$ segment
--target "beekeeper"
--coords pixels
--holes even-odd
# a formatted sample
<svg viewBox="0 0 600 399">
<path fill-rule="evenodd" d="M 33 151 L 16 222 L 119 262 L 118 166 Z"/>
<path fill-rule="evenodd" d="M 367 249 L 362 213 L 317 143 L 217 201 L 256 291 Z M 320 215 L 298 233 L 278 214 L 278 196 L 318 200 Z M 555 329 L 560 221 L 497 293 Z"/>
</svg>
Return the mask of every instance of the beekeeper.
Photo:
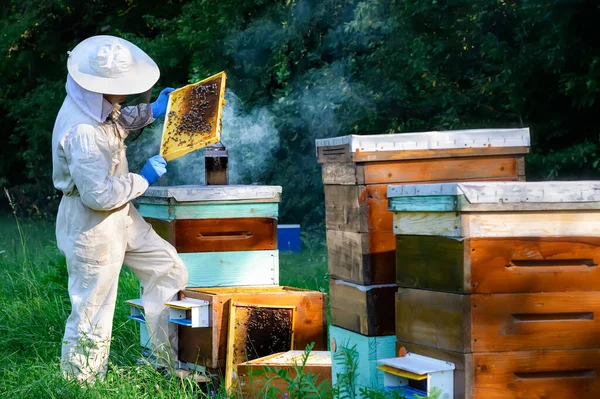
<svg viewBox="0 0 600 399">
<path fill-rule="evenodd" d="M 55 122 L 52 141 L 53 175 L 54 186 L 63 193 L 58 212 L 56 226 L 57 245 L 66 258 L 69 278 L 68 288 L 72 309 L 67 321 L 62 348 L 61 369 L 66 377 L 90 382 L 104 378 L 107 366 L 119 275 L 122 265 L 126 264 L 142 282 L 144 311 L 157 366 L 174 369 L 177 353 L 176 329 L 167 323 L 167 312 L 164 303 L 174 298 L 177 292 L 185 287 L 188 277 L 187 270 L 173 247 L 158 236 L 129 202 L 142 194 L 166 171 L 166 162 L 159 156 L 150 157 L 139 174 L 129 172 L 124 141 L 130 131 L 144 127 L 165 113 L 170 89 L 164 89 L 154 103 L 147 102 L 152 88 L 159 78 L 159 69 L 153 60 L 140 49 L 128 41 L 113 36 L 96 36 L 84 40 L 69 53 L 67 67 L 66 97 Z M 131 106 L 119 105 L 131 99 L 133 94 L 134 100 Z"/>
</svg>

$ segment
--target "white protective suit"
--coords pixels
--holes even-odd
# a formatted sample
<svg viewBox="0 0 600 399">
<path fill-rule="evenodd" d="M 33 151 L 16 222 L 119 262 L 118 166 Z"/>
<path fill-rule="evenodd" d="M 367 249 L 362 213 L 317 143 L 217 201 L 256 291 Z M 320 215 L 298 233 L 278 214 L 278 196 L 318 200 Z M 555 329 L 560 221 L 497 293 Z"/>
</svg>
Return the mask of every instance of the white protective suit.
<svg viewBox="0 0 600 399">
<path fill-rule="evenodd" d="M 149 103 L 127 109 L 130 118 L 119 118 L 120 111 L 98 94 L 82 89 L 69 75 L 67 83 L 67 95 L 57 117 L 53 132 L 53 180 L 55 187 L 63 193 L 57 217 L 56 234 L 58 247 L 66 258 L 69 277 L 68 288 L 72 309 L 66 324 L 62 350 L 62 369 L 65 375 L 84 381 L 92 381 L 97 377 L 103 378 L 106 370 L 119 275 L 122 265 L 126 264 L 139 277 L 144 289 L 142 298 L 152 346 L 162 366 L 175 367 L 177 348 L 176 328 L 167 322 L 168 313 L 164 305 L 187 285 L 188 273 L 182 261 L 173 247 L 157 235 L 139 214 L 130 201 L 143 194 L 149 185 L 142 176 L 129 172 L 124 142 L 128 130 L 140 128 L 154 121 Z"/>
</svg>

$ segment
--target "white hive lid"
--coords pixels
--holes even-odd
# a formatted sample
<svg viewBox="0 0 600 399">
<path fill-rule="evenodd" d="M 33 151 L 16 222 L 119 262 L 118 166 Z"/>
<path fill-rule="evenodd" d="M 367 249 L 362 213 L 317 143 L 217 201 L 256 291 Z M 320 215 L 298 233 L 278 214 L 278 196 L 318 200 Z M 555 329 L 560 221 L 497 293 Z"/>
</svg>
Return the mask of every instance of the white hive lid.
<svg viewBox="0 0 600 399">
<path fill-rule="evenodd" d="M 438 372 L 451 371 L 455 369 L 455 364 L 412 353 L 409 353 L 402 357 L 383 359 L 378 361 L 380 364 L 419 375 L 423 375 Z"/>
<path fill-rule="evenodd" d="M 393 185 L 388 186 L 387 196 L 389 199 L 405 197 L 436 196 L 464 196 L 468 202 L 473 204 L 526 203 L 569 203 L 600 202 L 600 181 L 554 181 L 552 182 L 483 182 L 461 183 L 423 184 Z"/>
<path fill-rule="evenodd" d="M 520 128 L 518 129 L 478 129 L 422 132 L 414 133 L 404 133 L 369 135 L 350 135 L 316 140 L 316 147 L 323 147 L 349 145 L 351 152 L 401 151 L 414 150 L 432 150 L 469 148 L 504 147 L 530 147 L 530 135 L 529 128 Z"/>
<path fill-rule="evenodd" d="M 173 199 L 178 202 L 196 202 L 219 201 L 268 200 L 278 203 L 281 197 L 282 190 L 281 186 L 241 185 L 227 185 L 213 186 L 191 185 L 184 185 L 182 186 L 157 186 L 149 187 L 147 191 L 139 198 L 139 202 L 145 202 L 148 200 L 164 200 Z"/>
</svg>

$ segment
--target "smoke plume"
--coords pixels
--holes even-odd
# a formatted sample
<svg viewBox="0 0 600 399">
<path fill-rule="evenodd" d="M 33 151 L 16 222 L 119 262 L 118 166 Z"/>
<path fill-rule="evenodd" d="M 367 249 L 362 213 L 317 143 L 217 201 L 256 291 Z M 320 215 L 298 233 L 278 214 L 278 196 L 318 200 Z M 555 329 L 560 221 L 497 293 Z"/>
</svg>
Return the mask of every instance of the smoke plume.
<svg viewBox="0 0 600 399">
<path fill-rule="evenodd" d="M 249 111 L 245 110 L 241 101 L 232 91 L 227 90 L 225 95 L 226 103 L 223 110 L 221 141 L 228 151 L 229 184 L 265 184 L 259 181 L 261 175 L 279 146 L 279 135 L 277 130 L 274 126 L 273 116 L 264 108 L 256 108 Z M 200 149 L 170 162 L 167 167 L 167 174 L 160 179 L 157 185 L 205 185 L 205 176 L 204 149 Z M 147 159 L 159 153 L 164 120 L 160 119 L 146 129 L 138 139 L 128 144 L 128 158 L 131 172 L 139 172 Z"/>
</svg>

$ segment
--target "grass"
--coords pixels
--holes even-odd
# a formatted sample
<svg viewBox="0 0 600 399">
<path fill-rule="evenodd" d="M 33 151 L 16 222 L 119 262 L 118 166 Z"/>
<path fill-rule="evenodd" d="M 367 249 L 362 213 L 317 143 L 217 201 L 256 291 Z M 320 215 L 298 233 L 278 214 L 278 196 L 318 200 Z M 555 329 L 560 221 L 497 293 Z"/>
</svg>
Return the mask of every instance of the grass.
<svg viewBox="0 0 600 399">
<path fill-rule="evenodd" d="M 217 392 L 204 392 L 191 382 L 182 385 L 181 380 L 164 378 L 152 368 L 136 363 L 140 355 L 138 325 L 126 318 L 129 310 L 122 301 L 139 296 L 139 286 L 135 275 L 124 266 L 120 276 L 118 300 L 115 315 L 109 367 L 106 383 L 83 388 L 60 377 L 59 362 L 64 325 L 70 309 L 65 261 L 56 248 L 53 223 L 41 221 L 17 221 L 11 216 L 0 216 L 0 267 L 2 274 L 0 285 L 0 397 L 33 398 L 196 398 L 225 396 Z M 282 253 L 280 259 L 280 271 L 281 285 L 327 291 L 326 254 L 323 248 L 306 250 L 301 254 Z"/>
<path fill-rule="evenodd" d="M 150 366 L 138 363 L 140 353 L 138 324 L 127 319 L 128 310 L 124 300 L 139 297 L 139 283 L 134 274 L 125 267 L 121 271 L 108 371 L 105 382 L 86 387 L 63 379 L 59 371 L 61 343 L 65 322 L 70 310 L 67 288 L 67 276 L 64 258 L 56 248 L 53 223 L 41 221 L 18 221 L 12 216 L 0 215 L 0 268 L 2 275 L 0 282 L 0 398 L 117 398 L 121 399 L 166 398 L 207 398 L 226 399 L 227 395 L 210 387 L 200 386 L 191 381 L 164 377 Z M 374 398 L 401 398 L 396 394 L 363 389 L 359 395 L 354 395 L 353 366 L 357 360 L 351 356 L 334 356 L 333 362 L 343 362 L 349 372 L 349 376 L 339 376 L 340 384 L 332 389 L 325 386 L 317 386 L 312 376 L 302 372 L 303 365 L 297 367 L 297 377 L 291 378 L 280 370 L 273 370 L 279 379 L 285 380 L 288 388 L 286 395 L 268 388 L 262 398 Z M 324 245 L 307 239 L 302 254 L 280 253 L 280 284 L 296 287 L 328 292 L 327 257 Z"/>
</svg>

